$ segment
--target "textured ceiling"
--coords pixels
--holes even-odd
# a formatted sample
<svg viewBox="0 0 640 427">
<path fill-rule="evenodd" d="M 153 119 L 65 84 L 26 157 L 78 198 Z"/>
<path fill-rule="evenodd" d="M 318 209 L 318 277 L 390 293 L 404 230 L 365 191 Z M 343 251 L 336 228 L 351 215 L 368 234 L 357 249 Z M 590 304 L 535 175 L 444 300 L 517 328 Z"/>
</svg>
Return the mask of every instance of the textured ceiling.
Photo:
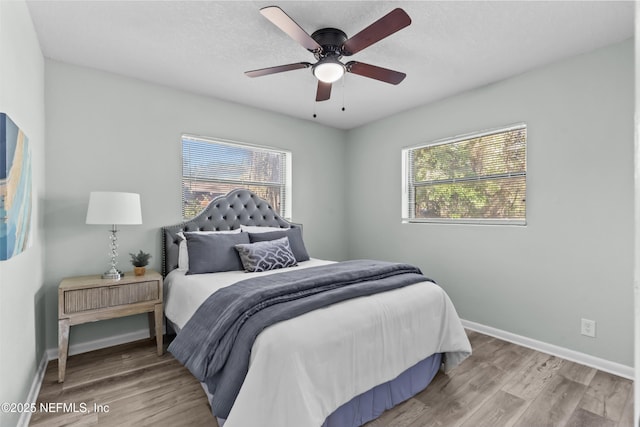
<svg viewBox="0 0 640 427">
<path fill-rule="evenodd" d="M 319 122 L 337 128 L 348 129 L 473 88 L 488 84 L 564 58 L 627 39 L 633 35 L 633 2 L 539 1 L 526 2 L 486 1 L 357 1 L 353 2 L 297 1 L 266 2 L 256 1 L 43 1 L 27 0 L 44 54 L 48 58 L 107 71 L 197 93 Z M 313 56 L 261 15 L 259 8 L 276 4 L 309 33 L 324 27 L 337 27 L 352 36 L 396 7 L 402 7 L 413 20 L 410 26 L 348 58 L 408 73 L 407 78 L 397 86 L 349 74 L 334 85 L 331 100 L 315 103 L 316 81 L 309 68 L 251 79 L 242 74 L 248 70 L 303 61 L 314 62 Z"/>
</svg>

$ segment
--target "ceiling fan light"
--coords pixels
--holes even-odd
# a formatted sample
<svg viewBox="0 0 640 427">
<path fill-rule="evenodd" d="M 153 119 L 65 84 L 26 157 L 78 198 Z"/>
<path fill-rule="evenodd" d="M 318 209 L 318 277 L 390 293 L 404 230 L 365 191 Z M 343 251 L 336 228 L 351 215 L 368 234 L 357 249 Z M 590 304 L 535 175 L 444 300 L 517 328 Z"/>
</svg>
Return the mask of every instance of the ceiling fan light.
<svg viewBox="0 0 640 427">
<path fill-rule="evenodd" d="M 326 60 L 320 62 L 314 67 L 313 72 L 316 78 L 321 81 L 327 83 L 332 83 L 340 79 L 344 74 L 345 70 L 343 65 L 338 61 L 330 60 Z"/>
</svg>

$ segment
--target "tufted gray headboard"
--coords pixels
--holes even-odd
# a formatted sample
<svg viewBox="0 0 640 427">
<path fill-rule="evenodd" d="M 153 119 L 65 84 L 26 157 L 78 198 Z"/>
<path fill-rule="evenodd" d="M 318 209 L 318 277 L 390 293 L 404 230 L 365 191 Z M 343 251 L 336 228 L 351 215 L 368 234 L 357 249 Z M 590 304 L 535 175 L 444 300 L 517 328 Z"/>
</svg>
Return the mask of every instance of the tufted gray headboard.
<svg viewBox="0 0 640 427">
<path fill-rule="evenodd" d="M 164 276 L 178 267 L 178 258 L 180 238 L 177 233 L 183 231 L 219 231 L 236 229 L 243 225 L 265 226 L 286 228 L 293 227 L 301 227 L 301 225 L 288 222 L 278 215 L 266 200 L 262 199 L 247 189 L 236 189 L 223 196 L 215 197 L 204 210 L 191 220 L 175 225 L 162 227 L 162 272 Z"/>
</svg>

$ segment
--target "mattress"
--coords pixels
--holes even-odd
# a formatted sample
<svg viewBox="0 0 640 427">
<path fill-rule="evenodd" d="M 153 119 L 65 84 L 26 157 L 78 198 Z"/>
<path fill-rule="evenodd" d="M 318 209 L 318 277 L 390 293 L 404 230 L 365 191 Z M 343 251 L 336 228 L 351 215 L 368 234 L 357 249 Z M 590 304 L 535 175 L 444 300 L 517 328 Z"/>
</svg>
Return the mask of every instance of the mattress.
<svg viewBox="0 0 640 427">
<path fill-rule="evenodd" d="M 381 384 L 391 381 L 412 367 L 436 353 L 444 353 L 445 367 L 453 367 L 470 354 L 471 348 L 451 302 L 441 287 L 429 282 L 338 303 L 268 327 L 259 335 L 252 348 L 249 369 L 243 385 L 226 422 L 224 427 L 239 427 L 251 425 L 313 427 L 321 426 L 331 414 L 351 400 Z M 184 271 L 173 270 L 165 280 L 166 292 L 165 313 L 168 319 L 179 328 L 183 327 L 204 300 L 216 290 L 255 275 L 278 274 L 277 270 L 261 273 L 229 272 L 186 276 Z M 331 262 L 312 259 L 292 268 L 306 268 Z"/>
</svg>

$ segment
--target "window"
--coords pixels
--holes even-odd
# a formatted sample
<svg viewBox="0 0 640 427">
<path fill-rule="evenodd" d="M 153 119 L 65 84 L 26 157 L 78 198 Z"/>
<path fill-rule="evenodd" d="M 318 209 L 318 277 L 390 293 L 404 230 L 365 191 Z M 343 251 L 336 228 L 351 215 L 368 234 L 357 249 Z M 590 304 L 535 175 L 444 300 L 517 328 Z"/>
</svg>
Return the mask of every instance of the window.
<svg viewBox="0 0 640 427">
<path fill-rule="evenodd" d="M 226 194 L 236 188 L 246 188 L 268 201 L 276 212 L 285 218 L 291 218 L 291 153 L 287 151 L 233 142 L 183 135 L 182 140 L 183 171 L 182 176 L 182 211 L 184 220 L 191 219 L 203 209 L 215 197 Z"/>
<path fill-rule="evenodd" d="M 439 141 L 403 150 L 403 222 L 442 222 L 455 223 L 526 224 L 526 124 L 518 125 Z"/>
</svg>

